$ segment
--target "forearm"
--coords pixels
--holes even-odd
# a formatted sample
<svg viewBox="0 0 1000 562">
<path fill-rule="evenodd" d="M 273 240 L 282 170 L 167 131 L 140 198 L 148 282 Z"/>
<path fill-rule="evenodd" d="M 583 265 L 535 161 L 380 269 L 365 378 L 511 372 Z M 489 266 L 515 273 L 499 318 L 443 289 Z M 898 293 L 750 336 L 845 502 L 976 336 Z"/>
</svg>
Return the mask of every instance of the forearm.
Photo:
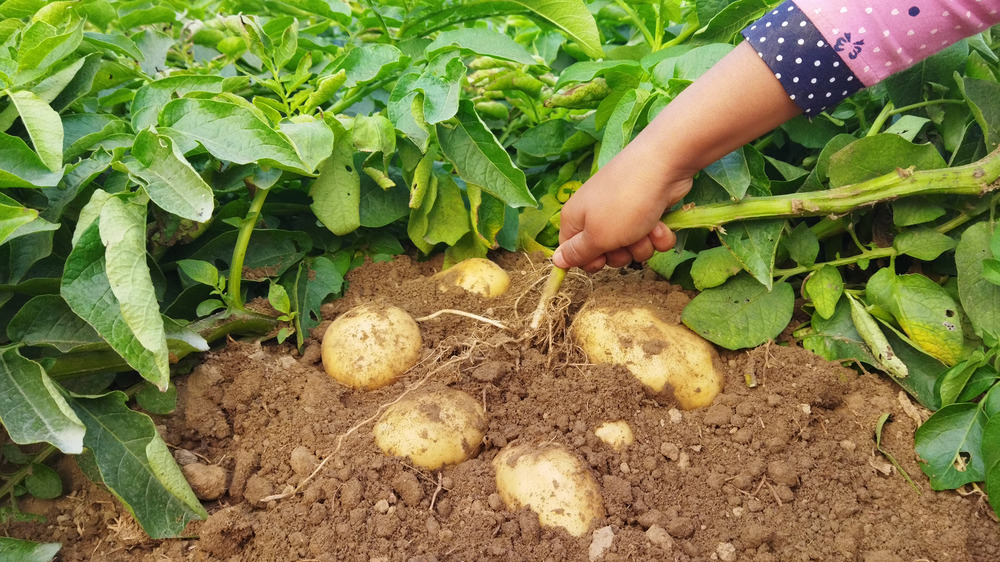
<svg viewBox="0 0 1000 562">
<path fill-rule="evenodd" d="M 633 142 L 645 157 L 655 157 L 655 162 L 671 176 L 682 174 L 692 176 L 701 169 L 736 149 L 770 131 L 801 112 L 800 108 L 790 99 L 776 78 L 750 45 L 742 43 L 675 98 Z"/>
</svg>

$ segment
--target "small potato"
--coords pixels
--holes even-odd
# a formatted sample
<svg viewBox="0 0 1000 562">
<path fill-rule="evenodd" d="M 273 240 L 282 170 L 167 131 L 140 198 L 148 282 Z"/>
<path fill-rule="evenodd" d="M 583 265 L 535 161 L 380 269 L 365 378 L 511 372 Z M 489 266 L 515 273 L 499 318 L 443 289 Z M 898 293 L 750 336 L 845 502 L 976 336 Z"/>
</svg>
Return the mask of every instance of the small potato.
<svg viewBox="0 0 1000 562">
<path fill-rule="evenodd" d="M 510 279 L 507 273 L 495 263 L 487 259 L 479 258 L 469 258 L 458 263 L 445 270 L 434 275 L 438 288 L 443 292 L 453 287 L 459 287 L 469 292 L 475 293 L 488 298 L 499 296 L 506 292 L 509 287 Z"/>
<path fill-rule="evenodd" d="M 571 327 L 571 333 L 591 361 L 597 363 L 611 363 L 625 366 L 646 386 L 654 393 L 670 393 L 682 409 L 688 410 L 708 406 L 723 389 L 724 378 L 717 366 L 720 362 L 717 353 L 711 344 L 683 326 L 664 322 L 655 316 L 650 310 L 638 307 L 620 309 L 597 307 L 583 309 L 576 316 Z"/>
<path fill-rule="evenodd" d="M 597 427 L 594 432 L 597 437 L 603 442 L 611 447 L 616 451 L 620 451 L 631 445 L 634 441 L 634 434 L 628 423 L 621 419 L 620 421 L 606 422 Z"/>
<path fill-rule="evenodd" d="M 417 466 L 433 471 L 445 465 L 457 464 L 470 458 L 478 452 L 488 425 L 485 411 L 478 401 L 462 391 L 442 386 L 434 386 L 411 394 L 387 408 L 373 429 L 376 444 L 385 454 L 406 457 Z"/>
<path fill-rule="evenodd" d="M 338 317 L 326 330 L 322 344 L 322 362 L 327 373 L 338 382 L 352 388 L 372 390 L 392 383 L 416 363 L 420 356 L 422 340 L 418 325 L 408 313 L 396 306 L 385 306 L 369 303 L 355 307 Z"/>
<path fill-rule="evenodd" d="M 593 474 L 583 460 L 560 444 L 548 442 L 541 444 L 522 444 L 506 446 L 493 460 L 498 492 L 508 509 L 515 511 L 526 505 L 538 515 L 542 526 L 561 527 L 574 536 L 579 537 L 585 535 L 597 520 L 605 515 L 600 489 Z"/>
</svg>

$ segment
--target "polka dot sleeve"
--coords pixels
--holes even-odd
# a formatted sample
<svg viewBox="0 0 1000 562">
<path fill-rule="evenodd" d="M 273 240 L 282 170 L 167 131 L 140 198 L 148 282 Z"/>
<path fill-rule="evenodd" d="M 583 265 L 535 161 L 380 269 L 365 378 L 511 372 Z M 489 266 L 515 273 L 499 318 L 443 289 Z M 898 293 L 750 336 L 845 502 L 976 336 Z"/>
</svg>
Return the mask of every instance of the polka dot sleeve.
<svg viewBox="0 0 1000 562">
<path fill-rule="evenodd" d="M 806 115 L 815 115 L 862 88 L 878 83 L 890 75 L 905 69 L 953 43 L 1000 23 L 1000 0 L 788 0 L 742 31 L 743 35 L 774 73 L 792 100 L 798 104 Z"/>
<path fill-rule="evenodd" d="M 803 12 L 792 1 L 786 1 L 744 30 L 743 35 L 773 72 L 792 100 L 809 116 L 814 115 L 839 102 L 864 86 Z"/>
</svg>

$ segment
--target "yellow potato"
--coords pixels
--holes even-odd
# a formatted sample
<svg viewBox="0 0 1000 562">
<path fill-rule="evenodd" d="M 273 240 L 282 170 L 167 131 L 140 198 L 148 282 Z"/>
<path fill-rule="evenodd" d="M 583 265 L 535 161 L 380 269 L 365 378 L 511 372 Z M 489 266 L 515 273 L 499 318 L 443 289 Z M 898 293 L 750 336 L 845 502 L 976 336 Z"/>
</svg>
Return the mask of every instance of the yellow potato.
<svg viewBox="0 0 1000 562">
<path fill-rule="evenodd" d="M 509 445 L 498 453 L 493 462 L 498 492 L 508 509 L 517 510 L 526 505 L 538 515 L 542 526 L 561 527 L 575 537 L 584 536 L 591 528 L 594 522 L 605 515 L 600 489 L 594 475 L 583 460 L 564 446 L 556 443 L 539 443 Z"/>
<path fill-rule="evenodd" d="M 376 444 L 388 455 L 408 457 L 415 465 L 433 471 L 445 465 L 457 464 L 470 458 L 478 452 L 488 425 L 485 411 L 478 401 L 464 392 L 444 386 L 436 386 L 416 391 L 387 408 L 373 429 Z"/>
<path fill-rule="evenodd" d="M 594 432 L 599 439 L 617 451 L 620 451 L 631 445 L 634 441 L 634 435 L 632 430 L 627 422 L 620 420 L 621 421 L 606 422 L 597 427 Z"/>
<path fill-rule="evenodd" d="M 708 406 L 723 389 L 725 379 L 718 367 L 719 361 L 718 354 L 711 344 L 683 326 L 664 322 L 647 309 L 636 307 L 618 309 L 602 307 L 582 309 L 576 316 L 571 327 L 572 335 L 592 362 L 623 365 L 654 393 L 672 396 L 682 409 L 693 409 Z"/>
<path fill-rule="evenodd" d="M 416 363 L 420 356 L 422 340 L 418 325 L 408 313 L 396 306 L 385 306 L 369 303 L 355 307 L 338 317 L 326 330 L 322 344 L 322 362 L 327 373 L 337 381 L 349 387 L 368 390 L 376 389 L 392 383 Z"/>
<path fill-rule="evenodd" d="M 459 287 L 465 290 L 490 298 L 502 295 L 509 287 L 510 279 L 507 273 L 499 266 L 490 260 L 481 258 L 469 258 L 454 265 L 448 269 L 434 275 L 438 288 L 443 292 L 453 287 Z"/>
</svg>

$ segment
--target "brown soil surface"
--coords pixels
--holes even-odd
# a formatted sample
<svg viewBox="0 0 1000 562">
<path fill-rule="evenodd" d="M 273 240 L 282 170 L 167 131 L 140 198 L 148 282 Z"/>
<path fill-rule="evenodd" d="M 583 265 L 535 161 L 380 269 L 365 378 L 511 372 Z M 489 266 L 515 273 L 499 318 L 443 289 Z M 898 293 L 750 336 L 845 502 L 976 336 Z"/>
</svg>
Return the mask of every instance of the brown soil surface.
<svg viewBox="0 0 1000 562">
<path fill-rule="evenodd" d="M 320 364 L 319 339 L 329 322 L 316 329 L 301 355 L 289 345 L 233 343 L 209 353 L 191 374 L 178 379 L 179 410 L 157 419 L 161 433 L 203 495 L 223 494 L 205 504 L 212 517 L 191 524 L 186 539 L 147 540 L 122 505 L 83 478 L 70 458 L 57 461 L 70 495 L 52 502 L 22 500 L 21 508 L 43 514 L 48 523 L 7 525 L 0 533 L 65 544 L 58 560 L 147 561 L 349 561 L 594 560 L 763 561 L 853 560 L 866 561 L 1000 561 L 1000 529 L 981 495 L 932 491 L 917 464 L 912 436 L 921 412 L 887 379 L 828 363 L 791 343 L 773 343 L 750 351 L 720 352 L 727 387 L 710 408 L 681 412 L 662 396 L 650 396 L 624 367 L 588 364 L 565 330 L 583 304 L 643 305 L 675 324 L 690 295 L 648 272 L 624 270 L 568 277 L 558 311 L 546 328 L 531 336 L 522 336 L 537 299 L 542 260 L 506 253 L 495 257 L 512 276 L 508 294 L 489 300 L 457 290 L 440 293 L 431 278 L 441 261 L 373 263 L 351 273 L 346 297 L 323 307 L 328 322 L 357 303 L 373 301 L 399 306 L 417 318 L 445 309 L 459 309 L 502 321 L 510 330 L 448 313 L 422 322 L 423 358 L 401 381 L 372 392 L 350 390 L 330 380 Z M 574 538 L 561 529 L 542 527 L 531 510 L 507 511 L 497 493 L 491 460 L 507 443 L 540 441 L 563 443 L 582 458 L 599 484 L 606 513 L 584 537 Z M 419 470 L 406 460 L 384 456 L 373 442 L 372 427 L 383 407 L 416 387 L 438 384 L 463 390 L 485 404 L 490 423 L 478 457 L 438 471 Z M 596 438 L 594 428 L 608 420 L 626 420 L 635 433 L 635 443 L 618 453 Z M 883 444 L 915 482 L 917 492 L 874 446 L 874 427 L 882 413 L 893 414 L 883 433 Z M 260 499 L 298 489 L 283 499 Z"/>
</svg>

